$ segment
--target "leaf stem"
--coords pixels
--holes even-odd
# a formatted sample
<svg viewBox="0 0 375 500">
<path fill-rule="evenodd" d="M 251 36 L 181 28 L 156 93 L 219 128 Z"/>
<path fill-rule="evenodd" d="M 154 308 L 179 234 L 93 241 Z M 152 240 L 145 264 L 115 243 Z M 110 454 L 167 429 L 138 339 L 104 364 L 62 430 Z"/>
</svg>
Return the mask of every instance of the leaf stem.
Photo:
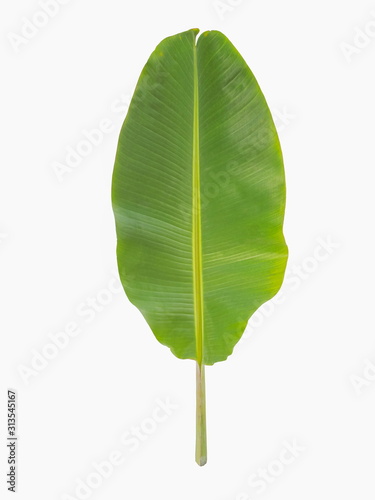
<svg viewBox="0 0 375 500">
<path fill-rule="evenodd" d="M 205 365 L 197 362 L 196 365 L 196 438 L 195 459 L 198 465 L 202 466 L 206 464 L 207 460 L 207 446 L 206 423 L 206 407 L 205 384 Z"/>
</svg>

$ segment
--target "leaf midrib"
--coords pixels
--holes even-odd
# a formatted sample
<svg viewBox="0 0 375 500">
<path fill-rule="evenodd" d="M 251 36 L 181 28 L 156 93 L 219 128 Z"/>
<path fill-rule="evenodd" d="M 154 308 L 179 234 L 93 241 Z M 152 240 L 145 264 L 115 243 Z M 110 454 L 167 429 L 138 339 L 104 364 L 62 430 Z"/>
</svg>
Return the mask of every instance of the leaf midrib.
<svg viewBox="0 0 375 500">
<path fill-rule="evenodd" d="M 192 236 L 193 258 L 192 257 L 193 269 L 194 316 L 197 364 L 202 365 L 203 361 L 203 343 L 204 339 L 203 314 L 203 288 L 202 265 L 201 215 L 200 188 L 200 168 L 199 145 L 199 104 L 198 81 L 197 47 L 195 38 L 193 51 L 194 57 L 194 102 L 193 125 L 193 150 L 192 173 Z"/>
</svg>

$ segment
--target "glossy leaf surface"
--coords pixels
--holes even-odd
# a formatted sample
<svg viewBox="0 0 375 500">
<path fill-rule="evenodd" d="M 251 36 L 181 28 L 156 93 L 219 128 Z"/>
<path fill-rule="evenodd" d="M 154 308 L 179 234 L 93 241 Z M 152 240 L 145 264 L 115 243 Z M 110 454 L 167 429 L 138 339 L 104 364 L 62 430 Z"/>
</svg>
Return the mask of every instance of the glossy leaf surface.
<svg viewBox="0 0 375 500">
<path fill-rule="evenodd" d="M 117 253 L 120 276 L 128 298 L 139 308 L 159 341 L 168 346 L 177 357 L 194 359 L 207 365 L 226 359 L 241 336 L 251 315 L 277 292 L 282 282 L 287 258 L 287 251 L 282 230 L 285 202 L 285 186 L 282 156 L 276 131 L 266 101 L 249 67 L 228 39 L 218 31 L 206 31 L 196 40 L 198 30 L 190 30 L 163 40 L 156 48 L 142 71 L 120 135 L 113 178 L 113 202 L 118 242 Z"/>
</svg>

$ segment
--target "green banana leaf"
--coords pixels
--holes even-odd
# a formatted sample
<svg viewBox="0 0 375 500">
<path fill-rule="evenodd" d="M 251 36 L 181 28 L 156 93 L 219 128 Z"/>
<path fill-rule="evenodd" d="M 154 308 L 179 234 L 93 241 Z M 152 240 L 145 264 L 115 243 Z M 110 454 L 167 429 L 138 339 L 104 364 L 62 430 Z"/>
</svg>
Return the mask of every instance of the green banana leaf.
<svg viewBox="0 0 375 500">
<path fill-rule="evenodd" d="M 279 290 L 283 279 L 288 253 L 282 230 L 285 206 L 285 182 L 282 155 L 277 133 L 267 104 L 255 78 L 244 60 L 228 39 L 219 31 L 206 31 L 197 39 L 199 29 L 193 29 L 164 39 L 154 50 L 142 71 L 120 134 L 113 175 L 112 200 L 117 232 L 117 256 L 120 278 L 128 298 L 142 313 L 158 341 L 169 347 L 176 357 L 197 361 L 197 420 L 196 461 L 200 466 L 207 462 L 204 367 L 226 359 L 242 335 L 250 316 Z"/>
</svg>

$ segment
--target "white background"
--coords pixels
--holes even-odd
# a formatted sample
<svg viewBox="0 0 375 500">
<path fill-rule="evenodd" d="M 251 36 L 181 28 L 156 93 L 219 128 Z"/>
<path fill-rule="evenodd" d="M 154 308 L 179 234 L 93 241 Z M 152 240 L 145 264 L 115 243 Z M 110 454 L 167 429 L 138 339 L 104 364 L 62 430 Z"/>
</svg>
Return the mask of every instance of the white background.
<svg viewBox="0 0 375 500">
<path fill-rule="evenodd" d="M 375 436 L 374 237 L 374 173 L 375 3 L 362 0 L 317 0 L 311 3 L 294 0 L 222 0 L 159 1 L 67 0 L 50 19 L 39 15 L 41 8 L 36 0 L 1 3 L 1 153 L 0 212 L 1 334 L 1 498 L 12 494 L 6 492 L 6 389 L 15 388 L 18 393 L 18 498 L 43 500 L 80 498 L 107 499 L 221 500 L 276 499 L 374 499 Z M 256 314 L 231 358 L 207 369 L 208 464 L 200 469 L 194 462 L 195 404 L 195 363 L 179 360 L 156 341 L 142 317 L 119 290 L 116 271 L 114 223 L 110 201 L 110 184 L 118 134 L 137 78 L 150 53 L 164 37 L 192 28 L 222 30 L 239 50 L 255 74 L 265 94 L 278 127 L 284 155 L 288 192 L 285 232 L 290 251 L 288 274 L 278 300 Z M 108 130 L 82 161 L 58 180 L 56 162 L 64 163 L 68 148 L 76 149 L 86 130 L 98 129 L 104 119 Z M 99 476 L 93 464 L 107 461 L 116 449 L 124 461 L 105 477 Z M 51 350 L 51 338 L 73 323 L 78 329 L 63 348 Z M 41 24 L 23 43 L 15 43 L 14 35 L 21 36 L 27 20 Z M 155 423 L 155 408 L 168 398 L 174 408 Z M 36 351 L 54 356 L 31 373 Z M 124 445 L 124 435 L 138 425 L 142 436 Z M 286 448 L 297 445 L 294 457 Z M 95 487 L 81 491 L 87 481 Z M 258 480 L 264 468 L 268 479 Z"/>
</svg>

